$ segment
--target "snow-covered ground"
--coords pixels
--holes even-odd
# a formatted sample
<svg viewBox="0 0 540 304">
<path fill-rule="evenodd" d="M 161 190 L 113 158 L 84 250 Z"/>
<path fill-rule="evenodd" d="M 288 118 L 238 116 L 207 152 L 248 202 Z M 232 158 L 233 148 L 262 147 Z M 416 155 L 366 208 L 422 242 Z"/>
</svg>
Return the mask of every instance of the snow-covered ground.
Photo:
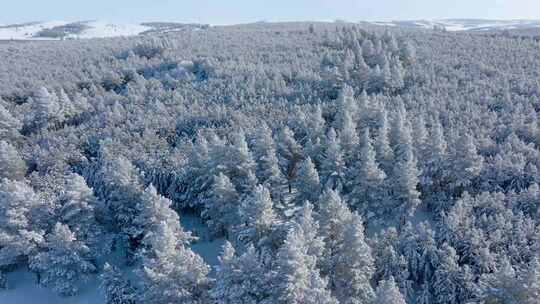
<svg viewBox="0 0 540 304">
<path fill-rule="evenodd" d="M 0 291 L 0 303 L 5 304 L 92 304 L 104 304 L 104 298 L 98 288 L 98 281 L 95 275 L 89 282 L 81 287 L 81 291 L 77 296 L 65 298 L 57 295 L 49 289 L 37 285 L 35 275 L 23 270 L 19 270 L 12 273 L 8 274 L 8 279 L 9 289 Z"/>
<path fill-rule="evenodd" d="M 151 29 L 151 27 L 141 25 L 137 24 L 116 24 L 99 21 L 94 21 L 92 22 L 86 23 L 90 28 L 77 35 L 73 35 L 73 37 L 80 38 L 95 38 L 97 37 L 102 38 L 107 37 L 130 36 L 138 35 Z"/>
<path fill-rule="evenodd" d="M 18 270 L 7 275 L 8 279 L 9 289 L 0 291 L 0 304 L 104 304 L 104 298 L 99 289 L 99 283 L 97 275 L 93 275 L 88 283 L 81 285 L 79 295 L 72 297 L 63 297 L 59 296 L 47 288 L 38 286 L 35 275 L 25 270 Z M 187 230 L 190 230 L 195 235 L 199 237 L 199 241 L 192 245 L 193 251 L 197 253 L 213 268 L 218 264 L 218 258 L 225 240 L 223 239 L 210 239 L 207 228 L 198 216 L 190 214 L 181 215 L 182 226 Z M 133 277 L 132 269 L 121 266 L 121 254 L 113 253 L 107 261 L 120 267 L 129 277 Z"/>
<path fill-rule="evenodd" d="M 131 36 L 138 35 L 152 29 L 152 27 L 136 24 L 126 24 L 110 23 L 102 21 L 89 21 L 85 22 L 79 22 L 86 27 L 82 32 L 75 34 L 67 34 L 64 38 L 68 39 L 71 38 L 80 39 Z M 18 26 L 6 26 L 0 27 L 0 40 L 56 40 L 60 38 L 40 38 L 36 37 L 41 30 L 50 30 L 56 27 L 68 25 L 77 23 L 62 21 L 51 21 L 49 22 L 39 22 L 26 24 L 22 24 Z"/>
<path fill-rule="evenodd" d="M 50 21 L 48 22 L 42 22 L 36 23 L 22 24 L 19 26 L 15 25 L 11 26 L 8 25 L 0 27 L 0 40 L 25 40 L 34 39 L 35 34 L 42 30 L 64 25 L 69 23 L 68 22 L 58 21 Z"/>
</svg>

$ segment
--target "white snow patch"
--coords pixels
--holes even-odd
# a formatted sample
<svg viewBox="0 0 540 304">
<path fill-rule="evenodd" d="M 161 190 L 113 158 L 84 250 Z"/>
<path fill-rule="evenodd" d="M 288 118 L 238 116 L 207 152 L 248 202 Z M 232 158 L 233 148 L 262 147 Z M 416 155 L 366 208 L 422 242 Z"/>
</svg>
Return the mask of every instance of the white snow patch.
<svg viewBox="0 0 540 304">
<path fill-rule="evenodd" d="M 149 27 L 137 24 L 117 24 L 109 23 L 101 21 L 94 21 L 92 22 L 84 23 L 91 28 L 85 30 L 80 34 L 70 36 L 70 37 L 87 39 L 88 38 L 104 38 L 109 37 L 130 36 L 134 36 L 151 29 L 151 27 Z"/>
<path fill-rule="evenodd" d="M 33 39 L 40 40 L 32 37 L 36 34 L 42 30 L 64 25 L 70 23 L 63 21 L 50 21 L 48 22 L 42 22 L 33 24 L 29 24 L 20 26 L 16 26 L 5 28 L 0 28 L 0 40 L 26 40 Z"/>
<path fill-rule="evenodd" d="M 91 280 L 85 284 L 81 284 L 81 289 L 79 294 L 73 297 L 62 297 L 56 294 L 52 290 L 37 285 L 35 275 L 24 270 L 19 270 L 7 275 L 9 289 L 0 291 L 0 303 L 11 304 L 33 304 L 37 303 L 42 304 L 103 304 L 105 300 L 98 287 L 98 280 L 96 275 L 92 276 Z"/>
<path fill-rule="evenodd" d="M 191 231 L 193 235 L 198 237 L 200 239 L 191 245 L 191 249 L 202 257 L 206 263 L 212 267 L 212 269 L 219 264 L 218 256 L 219 257 L 226 239 L 222 238 L 212 238 L 208 229 L 199 216 L 188 214 L 181 214 L 180 217 L 181 225 L 187 230 Z"/>
</svg>

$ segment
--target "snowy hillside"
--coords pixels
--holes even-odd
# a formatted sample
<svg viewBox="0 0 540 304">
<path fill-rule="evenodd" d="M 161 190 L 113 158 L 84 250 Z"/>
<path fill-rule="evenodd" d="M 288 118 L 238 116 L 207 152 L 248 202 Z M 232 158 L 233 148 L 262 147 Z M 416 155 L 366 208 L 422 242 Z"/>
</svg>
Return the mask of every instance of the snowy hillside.
<svg viewBox="0 0 540 304">
<path fill-rule="evenodd" d="M 110 23 L 102 21 L 81 21 L 77 22 L 55 21 L 49 21 L 47 22 L 35 22 L 20 24 L 4 25 L 0 25 L 0 40 L 47 40 L 70 39 L 78 39 L 101 38 L 111 37 L 132 36 L 149 33 L 158 33 L 183 30 L 187 28 L 202 28 L 202 25 L 195 25 L 176 23 L 158 23 L 126 24 Z"/>
<path fill-rule="evenodd" d="M 372 24 L 395 27 L 400 27 L 424 29 L 444 28 L 448 31 L 478 31 L 501 30 L 507 30 L 531 28 L 540 28 L 540 20 L 495 20 L 473 19 L 445 19 L 443 20 L 423 20 L 401 21 L 379 22 L 372 22 Z"/>
</svg>

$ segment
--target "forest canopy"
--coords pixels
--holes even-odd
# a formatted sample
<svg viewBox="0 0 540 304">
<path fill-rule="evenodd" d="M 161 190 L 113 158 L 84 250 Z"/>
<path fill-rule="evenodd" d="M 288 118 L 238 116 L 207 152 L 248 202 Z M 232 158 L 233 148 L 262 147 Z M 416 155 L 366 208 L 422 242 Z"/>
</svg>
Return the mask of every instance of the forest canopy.
<svg viewBox="0 0 540 304">
<path fill-rule="evenodd" d="M 348 303 L 416 303 L 420 304 L 491 303 L 537 303 L 540 290 L 540 170 L 540 42 L 532 36 L 396 29 L 341 23 L 262 23 L 238 26 L 203 27 L 178 33 L 121 38 L 0 44 L 0 287 L 9 286 L 8 273 L 21 268 L 36 274 L 36 282 L 63 296 L 76 296 L 81 283 L 98 274 L 107 304 L 160 303 Z M 218 265 L 210 265 L 190 247 L 198 238 L 182 225 L 183 214 L 194 214 L 202 219 L 213 237 L 226 239 Z M 123 252 L 121 265 L 108 260 L 113 252 Z M 76 24 L 58 31 L 79 30 Z"/>
</svg>

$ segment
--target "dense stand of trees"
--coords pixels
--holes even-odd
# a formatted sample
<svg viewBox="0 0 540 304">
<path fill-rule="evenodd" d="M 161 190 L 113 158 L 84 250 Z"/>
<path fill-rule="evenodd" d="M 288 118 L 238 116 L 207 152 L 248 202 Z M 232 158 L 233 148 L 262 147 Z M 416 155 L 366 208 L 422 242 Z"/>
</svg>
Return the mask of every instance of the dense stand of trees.
<svg viewBox="0 0 540 304">
<path fill-rule="evenodd" d="M 539 41 L 498 35 L 365 29 L 352 25 L 290 23 L 210 28 L 168 36 L 0 45 L 0 87 L 0 286 L 5 286 L 5 273 L 24 266 L 36 274 L 37 282 L 65 296 L 75 295 L 82 281 L 99 272 L 107 303 L 378 303 L 536 303 L 540 289 L 540 130 Z M 187 211 L 200 215 L 214 236 L 228 239 L 215 272 L 189 246 L 197 238 L 182 227 L 182 214 Z M 125 252 L 124 262 L 136 268 L 133 275 L 122 274 L 122 265 L 103 264 L 113 250 Z"/>
</svg>

